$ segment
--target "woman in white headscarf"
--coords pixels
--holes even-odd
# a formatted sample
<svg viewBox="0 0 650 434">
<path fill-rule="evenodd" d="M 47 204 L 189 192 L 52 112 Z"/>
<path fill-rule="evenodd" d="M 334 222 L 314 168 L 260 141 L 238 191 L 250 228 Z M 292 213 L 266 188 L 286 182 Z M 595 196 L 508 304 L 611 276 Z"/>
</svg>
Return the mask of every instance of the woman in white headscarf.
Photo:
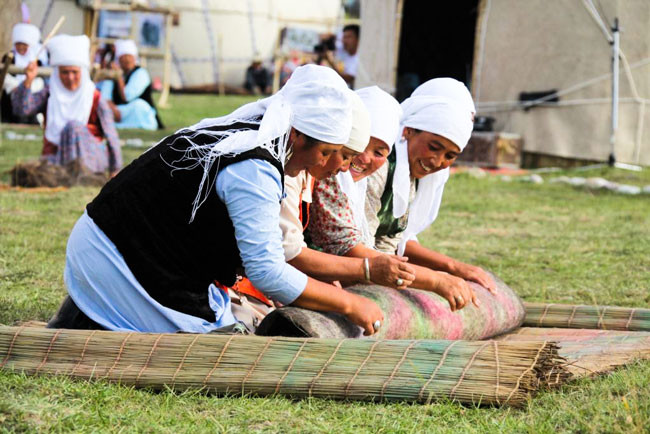
<svg viewBox="0 0 650 434">
<path fill-rule="evenodd" d="M 303 231 L 309 222 L 311 195 L 314 181 L 324 180 L 348 172 L 351 161 L 365 151 L 370 140 L 370 116 L 360 97 L 354 91 L 349 91 L 352 104 L 352 128 L 348 142 L 341 150 L 332 154 L 324 166 L 315 166 L 295 177 L 285 177 L 285 187 L 286 195 L 282 203 L 280 223 L 283 234 L 283 246 L 286 260 L 298 269 L 315 278 L 326 281 L 365 282 L 370 281 L 384 286 L 397 287 L 396 282 L 400 278 L 404 284 L 399 287 L 406 287 L 414 279 L 410 268 L 404 261 L 393 256 L 383 255 L 367 260 L 360 258 L 347 258 L 333 255 L 308 248 L 303 236 Z"/>
<path fill-rule="evenodd" d="M 35 25 L 24 23 L 17 23 L 12 30 L 12 47 L 13 59 L 11 63 L 21 68 L 26 68 L 32 61 L 36 61 L 39 66 L 47 65 L 47 55 L 45 50 L 42 50 L 38 60 L 36 57 L 40 48 L 40 30 Z M 18 74 L 14 76 L 8 74 L 5 79 L 2 91 L 2 109 L 1 116 L 2 122 L 17 123 L 37 123 L 36 117 L 32 116 L 28 117 L 15 115 L 12 108 L 10 94 L 19 84 L 25 80 L 25 74 Z M 38 76 L 32 83 L 32 89 L 36 92 L 42 89 L 44 85 L 44 81 Z M 5 62 L 4 56 L 1 62 Z"/>
<path fill-rule="evenodd" d="M 460 262 L 437 252 L 427 249 L 419 244 L 416 236 L 433 223 L 437 216 L 445 184 L 449 177 L 449 168 L 467 144 L 473 127 L 474 106 L 469 91 L 461 82 L 448 78 L 430 80 L 419 87 L 401 104 L 403 112 L 400 128 L 401 135 L 388 159 L 389 163 L 369 178 L 365 208 L 370 232 L 374 237 L 373 247 L 379 251 L 402 254 L 409 258 L 409 263 L 420 266 L 426 269 L 445 272 L 432 277 L 440 278 L 445 284 L 435 284 L 436 290 L 447 299 L 453 309 L 461 308 L 477 299 L 465 280 L 475 281 L 490 290 L 496 288 L 493 280 L 481 268 Z"/>
<path fill-rule="evenodd" d="M 324 163 L 330 155 L 348 141 L 351 128 L 349 95 L 345 83 L 333 70 L 308 64 L 297 69 L 282 90 L 274 96 L 244 106 L 224 117 L 203 120 L 164 139 L 125 168 L 102 189 L 75 226 L 68 242 L 64 279 L 70 296 L 50 323 L 51 327 L 86 327 L 149 332 L 207 332 L 237 323 L 228 294 L 220 288 L 233 286 L 238 278 L 245 275 L 255 287 L 271 300 L 317 310 L 339 312 L 370 334 L 374 333 L 374 323 L 383 320 L 381 309 L 372 301 L 310 278 L 285 262 L 279 220 L 284 176 L 295 176 L 301 171 Z"/>
<path fill-rule="evenodd" d="M 452 161 L 442 162 L 448 157 L 454 159 L 461 149 L 455 142 L 464 147 L 471 132 L 471 119 L 474 109 L 470 94 L 461 82 L 446 78 L 432 80 L 424 84 L 402 105 L 404 113 L 400 127 L 401 108 L 394 99 L 377 88 L 368 88 L 359 90 L 372 115 L 372 134 L 378 142 L 391 143 L 401 131 L 411 139 L 410 145 L 406 138 L 399 139 L 397 152 L 391 152 L 389 144 L 383 148 L 383 153 L 374 158 L 377 163 L 361 165 L 354 162 L 351 171 L 353 183 L 343 178 L 327 186 L 333 194 L 325 194 L 321 185 L 316 187 L 314 198 L 314 211 L 310 228 L 312 239 L 317 245 L 335 254 L 371 258 L 384 253 L 406 254 L 417 276 L 410 287 L 437 292 L 447 299 L 454 310 L 476 300 L 468 285 L 463 281 L 445 273 L 439 273 L 441 263 L 454 264 L 461 273 L 463 267 L 475 268 L 411 243 L 407 252 L 398 248 L 401 237 L 407 227 L 426 227 L 435 219 L 444 183 L 448 175 L 444 170 Z M 396 214 L 397 205 L 404 207 L 410 202 L 419 209 L 415 214 L 408 214 L 401 208 Z M 421 250 L 438 260 L 434 265 L 430 262 L 419 260 Z M 419 197 L 425 199 L 414 203 L 416 178 L 420 180 Z M 346 208 L 337 204 L 342 191 L 348 199 Z M 487 287 L 492 288 L 491 278 L 481 275 Z M 445 156 L 432 165 L 428 159 L 437 158 L 436 153 Z M 420 139 L 436 139 L 434 145 Z M 443 170 L 442 184 L 437 170 Z M 389 164 L 383 165 L 389 152 Z M 406 196 L 407 203 L 400 202 Z M 411 175 L 410 162 L 414 167 Z M 426 166 L 415 166 L 424 162 Z M 420 128 L 417 133 L 412 127 Z M 412 253 L 415 247 L 415 261 Z"/>
<path fill-rule="evenodd" d="M 133 40 L 116 40 L 115 45 L 115 57 L 119 63 L 112 63 L 111 68 L 115 70 L 121 70 L 122 74 L 115 79 L 102 81 L 98 86 L 104 99 L 108 101 L 114 115 L 117 128 L 121 129 L 125 128 L 154 130 L 163 128 L 154 103 L 152 93 L 152 82 L 148 71 L 140 66 L 137 46 Z"/>
<path fill-rule="evenodd" d="M 45 114 L 44 144 L 41 158 L 54 164 L 63 165 L 77 161 L 87 170 L 94 173 L 115 173 L 121 168 L 122 162 L 120 145 L 112 114 L 106 103 L 100 96 L 89 76 L 89 39 L 84 35 L 79 36 L 59 35 L 52 38 L 48 45 L 53 72 L 48 86 L 38 92 L 32 92 L 31 87 L 38 68 L 35 62 L 29 64 L 25 72 L 26 79 L 11 94 L 14 112 L 27 117 L 41 112 Z"/>
<path fill-rule="evenodd" d="M 373 245 L 373 239 L 369 232 L 364 209 L 367 181 L 367 177 L 384 165 L 398 133 L 401 108 L 398 102 L 389 94 L 375 85 L 355 91 L 369 112 L 371 124 L 370 140 L 363 152 L 356 156 L 351 162 L 349 171 L 340 173 L 333 177 L 325 178 L 316 182 L 313 195 L 314 207 L 308 230 L 313 244 L 329 253 L 337 255 L 345 255 L 359 245 Z"/>
</svg>

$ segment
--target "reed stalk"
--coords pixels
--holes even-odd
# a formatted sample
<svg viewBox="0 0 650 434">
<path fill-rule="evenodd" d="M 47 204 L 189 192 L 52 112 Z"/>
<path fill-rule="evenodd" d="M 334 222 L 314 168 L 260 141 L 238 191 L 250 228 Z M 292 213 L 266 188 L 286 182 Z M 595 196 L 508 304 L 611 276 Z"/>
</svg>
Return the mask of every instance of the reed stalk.
<svg viewBox="0 0 650 434">
<path fill-rule="evenodd" d="M 532 327 L 555 327 L 568 328 L 637 331 L 650 331 L 650 309 L 607 306 L 572 305 L 558 304 L 533 303 L 524 303 L 526 313 L 523 326 Z"/>
<path fill-rule="evenodd" d="M 551 340 L 558 343 L 559 349 L 559 355 L 566 359 L 565 369 L 569 372 L 572 378 L 593 377 L 639 360 L 650 360 L 650 332 L 621 331 L 617 330 L 579 329 L 522 327 L 516 331 L 500 337 L 499 340 L 514 342 L 544 341 Z M 552 385 L 561 381 L 551 372 L 547 381 Z"/>
</svg>

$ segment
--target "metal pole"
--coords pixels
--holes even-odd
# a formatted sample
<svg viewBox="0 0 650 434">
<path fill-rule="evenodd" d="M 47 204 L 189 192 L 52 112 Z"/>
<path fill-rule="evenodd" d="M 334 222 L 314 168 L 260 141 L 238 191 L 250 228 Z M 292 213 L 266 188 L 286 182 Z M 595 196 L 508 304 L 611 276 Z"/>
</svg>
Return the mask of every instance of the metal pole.
<svg viewBox="0 0 650 434">
<path fill-rule="evenodd" d="M 620 43 L 618 18 L 614 18 L 614 25 L 612 28 L 613 39 L 612 44 L 612 97 L 611 120 L 610 150 L 609 161 L 609 166 L 614 166 L 616 163 L 615 149 L 616 141 L 616 132 L 618 124 L 618 111 L 619 89 L 619 51 Z"/>
</svg>

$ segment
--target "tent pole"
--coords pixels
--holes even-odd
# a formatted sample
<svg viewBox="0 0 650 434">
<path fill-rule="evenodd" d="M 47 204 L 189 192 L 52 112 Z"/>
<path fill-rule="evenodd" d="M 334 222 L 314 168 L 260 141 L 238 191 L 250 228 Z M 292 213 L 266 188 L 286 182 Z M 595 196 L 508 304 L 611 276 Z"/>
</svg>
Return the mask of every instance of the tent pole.
<svg viewBox="0 0 650 434">
<path fill-rule="evenodd" d="M 615 149 L 616 141 L 616 133 L 618 122 L 618 110 L 619 88 L 619 56 L 620 36 L 619 31 L 618 18 L 615 18 L 612 30 L 613 39 L 612 44 L 612 97 L 611 120 L 610 150 L 609 161 L 609 166 L 614 166 L 616 163 Z"/>
<path fill-rule="evenodd" d="M 612 98 L 611 121 L 611 127 L 610 144 L 611 148 L 608 162 L 611 167 L 635 171 L 640 171 L 643 169 L 639 166 L 618 162 L 616 160 L 615 147 L 616 149 L 616 134 L 618 123 L 619 84 L 619 67 L 620 45 L 620 35 L 618 18 L 615 18 L 612 30 L 613 41 L 612 42 Z"/>
</svg>

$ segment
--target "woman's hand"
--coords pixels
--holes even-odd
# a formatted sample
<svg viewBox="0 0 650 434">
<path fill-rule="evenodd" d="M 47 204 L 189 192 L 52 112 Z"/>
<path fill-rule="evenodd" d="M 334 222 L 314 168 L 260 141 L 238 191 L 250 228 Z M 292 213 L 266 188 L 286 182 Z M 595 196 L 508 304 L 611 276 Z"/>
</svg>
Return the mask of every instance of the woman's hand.
<svg viewBox="0 0 650 434">
<path fill-rule="evenodd" d="M 373 283 L 380 285 L 398 289 L 406 289 L 412 283 L 415 278 L 415 271 L 413 267 L 407 263 L 408 258 L 394 255 L 382 254 L 369 259 L 370 279 Z"/>
<path fill-rule="evenodd" d="M 379 324 L 383 324 L 384 318 L 383 313 L 377 304 L 373 301 L 367 298 L 351 293 L 347 292 L 348 298 L 347 308 L 344 313 L 348 320 L 361 327 L 364 329 L 364 335 L 367 336 L 374 334 L 379 330 L 374 328 L 374 324 L 379 320 Z"/>
<path fill-rule="evenodd" d="M 466 280 L 475 282 L 484 287 L 492 294 L 496 294 L 496 284 L 490 275 L 481 268 L 473 265 L 463 263 L 459 261 L 454 262 L 452 274 Z"/>
<path fill-rule="evenodd" d="M 460 278 L 444 272 L 435 272 L 435 281 L 432 290 L 447 300 L 452 311 L 460 310 L 471 302 L 476 306 L 479 307 L 480 303 L 474 291 L 466 281 Z"/>
<path fill-rule="evenodd" d="M 30 88 L 32 83 L 32 82 L 37 75 L 38 70 L 38 66 L 36 61 L 33 61 L 29 63 L 25 69 L 25 73 L 26 79 L 25 77 L 24 84 L 25 88 Z"/>
</svg>

